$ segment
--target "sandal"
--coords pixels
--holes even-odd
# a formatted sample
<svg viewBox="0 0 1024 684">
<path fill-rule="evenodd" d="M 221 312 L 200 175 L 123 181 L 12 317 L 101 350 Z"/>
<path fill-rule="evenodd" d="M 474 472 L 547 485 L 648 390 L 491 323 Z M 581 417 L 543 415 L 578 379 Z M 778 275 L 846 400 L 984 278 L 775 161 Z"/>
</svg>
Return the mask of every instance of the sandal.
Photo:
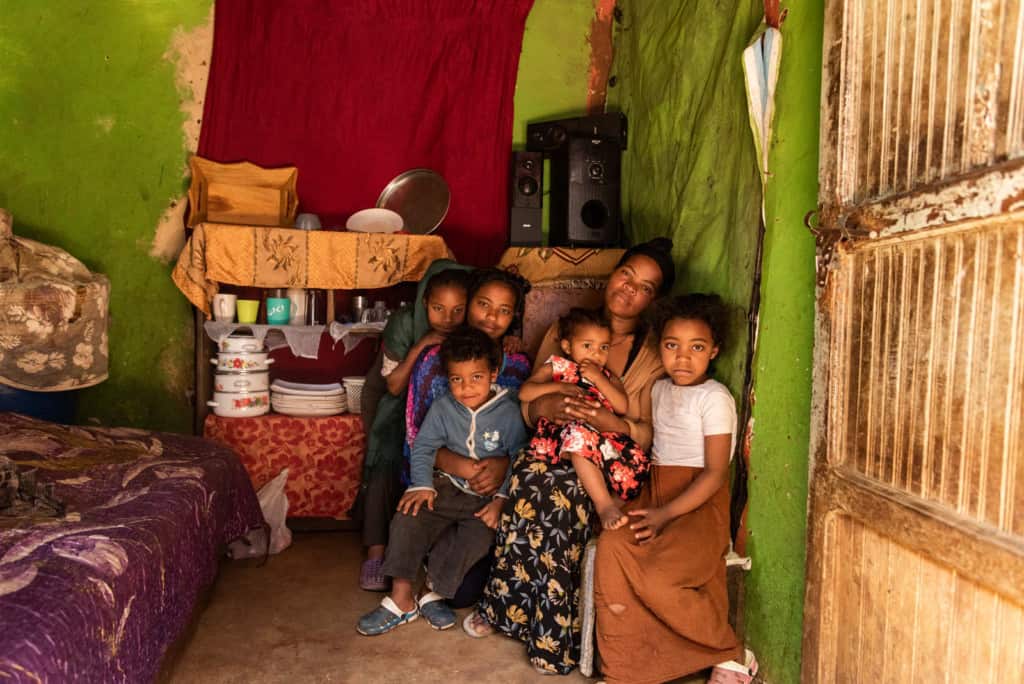
<svg viewBox="0 0 1024 684">
<path fill-rule="evenodd" d="M 462 624 L 464 630 L 466 634 L 474 638 L 483 638 L 493 634 L 494 628 L 478 610 L 474 610 L 466 616 Z"/>
<path fill-rule="evenodd" d="M 408 612 L 403 612 L 389 596 L 383 599 L 378 607 L 361 617 L 356 626 L 357 633 L 367 636 L 374 636 L 383 634 L 392 630 L 401 625 L 415 620 L 419 616 L 416 608 Z"/>
<path fill-rule="evenodd" d="M 443 597 L 435 592 L 431 591 L 421 597 L 418 601 L 418 609 L 420 614 L 424 617 L 431 627 L 437 630 L 445 630 L 454 626 L 456 622 L 456 616 L 454 612 L 446 603 Z"/>
<path fill-rule="evenodd" d="M 388 585 L 387 577 L 382 573 L 383 559 L 371 559 L 365 561 L 361 567 L 359 582 L 360 588 L 367 591 L 388 591 Z"/>
<path fill-rule="evenodd" d="M 745 665 L 733 660 L 720 663 L 714 667 L 708 680 L 708 684 L 750 684 L 758 670 L 758 664 L 752 651 L 745 649 Z"/>
</svg>

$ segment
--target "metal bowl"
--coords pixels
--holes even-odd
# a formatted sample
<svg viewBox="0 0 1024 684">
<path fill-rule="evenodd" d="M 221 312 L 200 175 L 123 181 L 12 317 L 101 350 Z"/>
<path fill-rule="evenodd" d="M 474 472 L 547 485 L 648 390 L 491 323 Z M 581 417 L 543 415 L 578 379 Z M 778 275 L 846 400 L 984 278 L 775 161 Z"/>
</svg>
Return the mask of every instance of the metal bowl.
<svg viewBox="0 0 1024 684">
<path fill-rule="evenodd" d="M 378 199 L 376 206 L 394 211 L 403 218 L 405 232 L 422 235 L 432 233 L 441 224 L 449 209 L 451 197 L 450 190 L 444 178 L 434 171 L 421 168 L 407 171 L 394 178 L 385 188 Z"/>
</svg>

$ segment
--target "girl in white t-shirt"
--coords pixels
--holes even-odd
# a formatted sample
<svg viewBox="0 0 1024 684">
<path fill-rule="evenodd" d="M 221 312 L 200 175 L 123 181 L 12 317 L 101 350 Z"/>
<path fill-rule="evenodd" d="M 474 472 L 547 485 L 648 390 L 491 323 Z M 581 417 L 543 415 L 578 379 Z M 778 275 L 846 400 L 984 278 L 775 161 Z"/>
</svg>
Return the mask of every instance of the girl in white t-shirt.
<svg viewBox="0 0 1024 684">
<path fill-rule="evenodd" d="M 737 417 L 734 398 L 725 386 L 710 377 L 710 366 L 723 347 L 728 311 L 718 295 L 694 294 L 676 298 L 663 307 L 657 326 L 660 355 L 668 377 L 654 382 L 650 395 L 654 434 L 650 485 L 626 509 L 632 523 L 603 533 L 598 541 L 595 577 L 598 643 L 603 672 L 609 682 L 669 681 L 713 666 L 710 682 L 717 684 L 749 683 L 757 667 L 752 654 L 745 651 L 728 623 L 728 602 L 724 557 L 729 547 L 729 464 L 735 441 Z"/>
</svg>

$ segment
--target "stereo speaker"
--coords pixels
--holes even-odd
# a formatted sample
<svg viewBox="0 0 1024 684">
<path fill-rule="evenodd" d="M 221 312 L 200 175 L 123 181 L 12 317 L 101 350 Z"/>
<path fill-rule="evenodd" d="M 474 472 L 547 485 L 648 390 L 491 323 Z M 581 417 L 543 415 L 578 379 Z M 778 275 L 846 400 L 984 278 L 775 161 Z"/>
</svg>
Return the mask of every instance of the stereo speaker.
<svg viewBox="0 0 1024 684">
<path fill-rule="evenodd" d="M 518 246 L 538 246 L 542 244 L 542 200 L 543 178 L 543 156 L 542 152 L 524 151 L 514 151 L 512 161 L 510 211 L 510 244 Z"/>
<path fill-rule="evenodd" d="M 570 135 L 564 147 L 551 154 L 550 211 L 549 244 L 553 246 L 615 246 L 619 244 L 621 231 L 620 208 L 621 147 L 618 139 Z"/>
<path fill-rule="evenodd" d="M 579 137 L 607 140 L 616 143 L 623 151 L 627 146 L 627 121 L 624 113 L 610 112 L 575 118 L 538 122 L 527 125 L 527 150 L 543 152 L 549 154 L 565 149 L 572 137 Z"/>
</svg>

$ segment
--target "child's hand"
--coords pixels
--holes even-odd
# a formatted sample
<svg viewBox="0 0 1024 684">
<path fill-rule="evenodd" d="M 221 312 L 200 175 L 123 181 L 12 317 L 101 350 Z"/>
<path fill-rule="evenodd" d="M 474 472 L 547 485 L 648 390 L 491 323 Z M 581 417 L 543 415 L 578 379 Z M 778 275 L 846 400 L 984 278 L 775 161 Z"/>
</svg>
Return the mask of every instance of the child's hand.
<svg viewBox="0 0 1024 684">
<path fill-rule="evenodd" d="M 628 526 L 635 532 L 634 536 L 639 544 L 645 544 L 656 538 L 661 531 L 671 520 L 671 516 L 662 508 L 650 508 L 628 511 L 628 515 L 636 521 Z"/>
<path fill-rule="evenodd" d="M 425 348 L 429 346 L 441 344 L 446 338 L 445 334 L 432 329 L 431 329 L 421 337 L 418 344 L 419 344 L 421 348 Z"/>
<path fill-rule="evenodd" d="M 432 490 L 415 490 L 413 491 L 407 491 L 402 495 L 397 508 L 401 513 L 415 517 L 424 504 L 432 511 L 434 507 L 434 501 L 436 497 L 436 492 Z"/>
<path fill-rule="evenodd" d="M 490 496 L 500 487 L 504 480 L 509 463 L 509 457 L 492 457 L 473 462 L 474 474 L 468 478 L 468 482 L 473 491 L 483 496 Z"/>
<path fill-rule="evenodd" d="M 580 365 L 580 375 L 592 383 L 597 383 L 600 379 L 604 379 L 603 368 L 589 360 L 584 360 Z"/>
<path fill-rule="evenodd" d="M 502 344 L 504 353 L 509 354 L 514 354 L 520 352 L 523 346 L 522 338 L 511 335 L 503 337 L 503 342 Z"/>
<path fill-rule="evenodd" d="M 498 524 L 501 512 L 505 499 L 500 497 L 496 497 L 486 504 L 473 515 L 478 518 L 491 529 L 497 529 Z"/>
</svg>

